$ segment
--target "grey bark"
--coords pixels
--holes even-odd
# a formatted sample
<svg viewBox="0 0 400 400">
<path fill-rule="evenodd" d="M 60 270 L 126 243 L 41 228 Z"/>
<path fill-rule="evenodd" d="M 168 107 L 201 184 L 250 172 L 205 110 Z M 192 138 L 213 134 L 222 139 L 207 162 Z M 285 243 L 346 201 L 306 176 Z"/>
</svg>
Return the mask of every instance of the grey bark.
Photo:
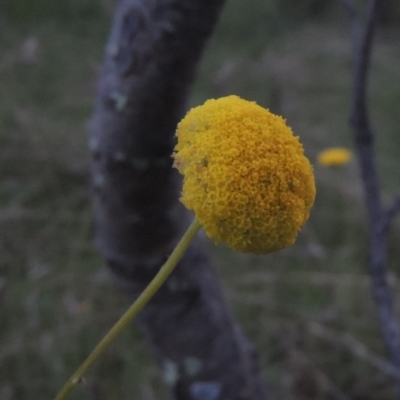
<svg viewBox="0 0 400 400">
<path fill-rule="evenodd" d="M 98 98 L 90 129 L 90 147 L 92 154 L 92 172 L 96 229 L 95 237 L 96 243 L 118 283 L 132 299 L 136 298 L 154 276 L 187 227 L 192 217 L 179 202 L 181 180 L 176 170 L 172 168 L 172 153 L 176 125 L 185 112 L 188 95 L 203 48 L 213 29 L 223 4 L 224 0 L 122 0 L 117 8 L 100 79 Z M 137 322 L 151 345 L 163 371 L 163 377 L 177 400 L 197 399 L 201 400 L 270 399 L 263 381 L 253 347 L 244 335 L 226 303 L 204 243 L 201 237 L 193 243 L 183 259 L 166 283 L 138 317 Z"/>
</svg>

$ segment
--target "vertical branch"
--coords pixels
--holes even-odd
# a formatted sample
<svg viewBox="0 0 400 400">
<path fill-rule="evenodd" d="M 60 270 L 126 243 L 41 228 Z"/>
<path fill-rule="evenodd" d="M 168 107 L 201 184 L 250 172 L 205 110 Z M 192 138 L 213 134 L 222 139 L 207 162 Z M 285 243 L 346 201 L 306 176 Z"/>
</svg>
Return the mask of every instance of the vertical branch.
<svg viewBox="0 0 400 400">
<path fill-rule="evenodd" d="M 382 229 L 382 222 L 386 215 L 381 205 L 380 187 L 377 173 L 374 143 L 374 136 L 371 128 L 367 97 L 367 84 L 376 20 L 378 0 L 373 0 L 369 2 L 364 30 L 361 32 L 354 5 L 351 0 L 343 0 L 348 12 L 352 27 L 354 63 L 352 97 L 351 126 L 352 126 L 354 142 L 360 166 L 366 206 L 369 231 L 369 242 L 368 269 L 371 280 L 371 290 L 378 311 L 383 338 L 391 360 L 396 369 L 400 371 L 400 328 L 396 319 L 393 304 L 393 299 L 387 279 L 387 229 Z M 396 379 L 397 398 L 400 398 L 400 374 Z"/>
<path fill-rule="evenodd" d="M 115 15 L 99 85 L 97 102 L 91 125 L 90 136 L 96 229 L 96 243 L 118 283 L 131 298 L 136 298 L 155 275 L 185 230 L 192 218 L 179 201 L 181 182 L 179 174 L 171 167 L 175 127 L 185 112 L 187 98 L 201 54 L 216 22 L 224 0 L 121 0 Z M 198 237 L 162 288 L 139 315 L 138 323 L 152 347 L 162 369 L 164 380 L 177 400 L 201 399 L 248 400 L 262 400 L 269 399 L 253 348 L 234 319 L 224 299 L 221 287 L 202 239 Z"/>
</svg>

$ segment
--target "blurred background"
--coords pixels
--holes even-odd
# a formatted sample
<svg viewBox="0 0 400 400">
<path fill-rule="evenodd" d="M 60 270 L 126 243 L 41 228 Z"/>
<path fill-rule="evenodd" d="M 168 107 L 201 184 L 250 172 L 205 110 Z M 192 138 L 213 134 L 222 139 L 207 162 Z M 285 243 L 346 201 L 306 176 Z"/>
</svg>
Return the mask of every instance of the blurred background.
<svg viewBox="0 0 400 400">
<path fill-rule="evenodd" d="M 350 106 L 351 54 L 349 23 L 340 0 L 262 0 L 228 0 L 220 22 L 204 56 L 190 104 L 198 105 L 208 98 L 234 94 L 256 101 L 283 115 L 304 144 L 306 153 L 314 165 L 317 184 L 317 198 L 310 219 L 292 248 L 264 257 L 246 256 L 210 244 L 229 301 L 244 329 L 257 347 L 265 375 L 278 399 L 333 399 L 342 400 L 391 399 L 392 384 L 365 269 L 367 235 L 363 201 L 356 160 L 333 169 L 317 164 L 317 154 L 329 147 L 352 147 L 348 118 Z M 93 228 L 90 201 L 87 140 L 87 122 L 91 115 L 96 92 L 96 83 L 116 2 L 112 0 L 1 0 L 0 5 L 0 400 L 50 399 L 108 329 L 127 307 L 127 300 L 112 282 L 92 243 Z M 400 188 L 400 45 L 400 3 L 396 0 L 382 0 L 371 72 L 370 99 L 383 199 L 386 205 Z M 88 385 L 96 399 L 166 399 L 167 395 L 160 372 L 140 334 L 133 328 L 127 330 L 92 369 Z M 400 217 L 393 224 L 389 253 L 391 269 L 389 276 L 398 310 L 400 303 Z M 72 393 L 70 399 L 91 398 L 83 386 Z M 361 12 L 366 2 L 359 0 Z"/>
</svg>

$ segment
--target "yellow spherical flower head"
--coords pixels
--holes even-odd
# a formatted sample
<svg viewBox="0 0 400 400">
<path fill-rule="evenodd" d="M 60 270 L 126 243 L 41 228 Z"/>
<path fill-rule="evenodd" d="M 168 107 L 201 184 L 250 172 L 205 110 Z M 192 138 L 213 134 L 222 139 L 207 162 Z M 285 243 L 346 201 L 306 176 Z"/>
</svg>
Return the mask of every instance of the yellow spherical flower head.
<svg viewBox="0 0 400 400">
<path fill-rule="evenodd" d="M 319 154 L 317 159 L 318 163 L 324 166 L 330 167 L 331 166 L 340 166 L 349 162 L 353 154 L 348 150 L 344 148 L 338 148 L 330 148 L 323 151 Z"/>
<path fill-rule="evenodd" d="M 198 220 L 205 230 L 207 235 L 217 243 L 224 242 L 236 251 L 264 254 L 289 246 L 295 241 L 298 232 L 308 218 L 315 196 L 315 185 L 312 167 L 304 154 L 303 147 L 282 118 L 271 113 L 255 103 L 244 100 L 236 96 L 230 96 L 206 101 L 204 105 L 191 109 L 179 124 L 176 133 L 178 140 L 174 153 L 175 165 L 184 177 L 181 201 L 189 209 L 193 210 Z"/>
</svg>

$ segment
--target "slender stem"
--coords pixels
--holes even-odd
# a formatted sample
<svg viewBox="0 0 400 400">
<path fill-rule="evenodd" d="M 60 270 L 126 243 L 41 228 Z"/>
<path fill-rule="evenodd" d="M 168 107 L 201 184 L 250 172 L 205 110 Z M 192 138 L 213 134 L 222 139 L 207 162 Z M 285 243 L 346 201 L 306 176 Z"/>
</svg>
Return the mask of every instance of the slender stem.
<svg viewBox="0 0 400 400">
<path fill-rule="evenodd" d="M 175 267 L 182 257 L 191 242 L 201 227 L 200 223 L 195 219 L 191 224 L 165 263 L 161 268 L 157 274 L 146 288 L 125 313 L 109 331 L 103 338 L 92 352 L 69 379 L 54 400 L 63 400 L 80 381 L 89 368 L 99 357 L 106 349 L 119 335 L 122 331 L 143 308 L 151 299 L 172 272 Z"/>
<path fill-rule="evenodd" d="M 368 107 L 367 84 L 370 67 L 372 48 L 376 23 L 376 16 L 379 0 L 369 0 L 366 22 L 364 28 L 361 30 L 353 0 L 343 0 L 350 17 L 353 34 L 354 67 L 353 76 L 353 93 L 351 119 L 351 123 L 353 130 L 353 136 L 360 166 L 369 227 L 369 240 L 368 267 L 371 284 L 371 290 L 378 312 L 383 338 L 393 365 L 396 371 L 395 377 L 396 381 L 396 399 L 400 399 L 400 326 L 397 320 L 393 297 L 387 277 L 388 266 L 387 243 L 387 231 L 390 221 L 400 205 L 400 199 L 398 207 L 395 200 L 392 208 L 386 213 L 382 206 L 381 193 L 376 165 L 376 158 L 374 148 L 374 134 L 371 127 L 370 118 Z"/>
</svg>

